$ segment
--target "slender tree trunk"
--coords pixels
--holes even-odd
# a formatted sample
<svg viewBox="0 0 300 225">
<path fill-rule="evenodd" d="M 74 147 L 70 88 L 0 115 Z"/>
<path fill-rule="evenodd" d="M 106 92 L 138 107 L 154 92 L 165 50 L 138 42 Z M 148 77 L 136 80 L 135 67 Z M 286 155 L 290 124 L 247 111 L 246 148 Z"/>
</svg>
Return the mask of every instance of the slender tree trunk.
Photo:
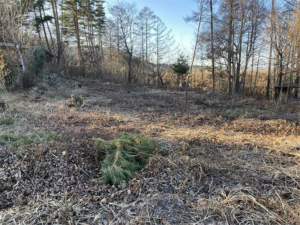
<svg viewBox="0 0 300 225">
<path fill-rule="evenodd" d="M 58 70 L 60 70 L 62 65 L 62 44 L 61 37 L 60 26 L 58 16 L 57 4 L 57 0 L 51 0 L 51 2 L 53 13 L 55 24 L 56 35 L 57 43 L 57 60 Z"/>
<path fill-rule="evenodd" d="M 282 86 L 283 72 L 283 53 L 279 53 L 279 70 L 278 85 L 281 86 Z"/>
<path fill-rule="evenodd" d="M 231 101 L 231 109 L 233 110 L 235 107 L 235 95 L 236 93 L 235 88 L 236 72 L 235 74 L 236 68 L 236 67 L 238 59 L 238 54 L 234 54 L 234 49 L 233 51 L 234 46 L 235 34 L 235 28 L 234 23 L 233 21 L 232 28 L 232 38 L 233 44 L 230 46 L 232 46 L 231 51 L 233 53 L 232 56 L 232 74 L 232 84 Z"/>
<path fill-rule="evenodd" d="M 211 49 L 212 65 L 212 71 L 213 87 L 213 93 L 215 93 L 216 85 L 215 69 L 215 65 L 214 48 L 214 27 L 213 10 L 213 0 L 210 0 L 210 10 L 211 16 L 210 20 L 211 19 L 210 23 L 211 27 L 210 25 L 211 31 Z"/>
<path fill-rule="evenodd" d="M 103 42 L 101 39 L 100 43 L 101 53 L 102 59 L 104 62 L 105 57 L 104 59 L 104 51 L 103 46 Z"/>
<path fill-rule="evenodd" d="M 296 100 L 298 97 L 300 85 L 300 43 L 300 39 L 298 36 L 297 39 L 295 41 L 295 73 L 296 78 L 295 79 L 295 86 L 296 84 L 297 88 L 295 88 L 294 97 Z M 298 27 L 299 29 L 300 21 L 299 14 L 299 10 L 297 10 L 297 15 L 296 19 Z M 297 7 L 298 6 L 300 5 L 298 1 Z"/>
<path fill-rule="evenodd" d="M 204 87 L 204 53 L 202 50 L 201 64 L 201 82 L 202 82 L 201 86 Z"/>
<path fill-rule="evenodd" d="M 73 21 L 75 30 L 77 45 L 78 58 L 79 62 L 80 74 L 81 76 L 86 77 L 85 70 L 84 59 L 81 46 L 81 41 L 79 28 L 78 17 L 78 11 L 76 3 L 75 2 L 72 6 L 73 14 Z"/>
<path fill-rule="evenodd" d="M 54 53 L 55 51 L 54 42 L 52 34 L 48 21 L 46 21 L 47 29 L 50 36 L 51 44 L 52 48 L 50 49 L 53 49 L 49 52 Z M 43 5 L 42 7 L 44 18 L 46 14 L 45 15 L 45 10 Z"/>
<path fill-rule="evenodd" d="M 117 53 L 118 51 L 117 58 L 119 63 L 120 51 L 120 39 L 119 28 L 120 30 L 119 23 L 119 19 L 117 19 Z"/>
<path fill-rule="evenodd" d="M 46 31 L 44 22 L 42 22 L 42 25 L 45 39 L 47 46 L 49 52 L 51 52 L 50 44 L 49 43 L 48 36 Z M 41 7 L 39 7 L 40 18 L 42 21 L 42 11 Z"/>
<path fill-rule="evenodd" d="M 42 42 L 42 38 L 40 32 L 40 30 L 37 26 L 37 31 L 39 38 L 39 44 L 42 45 L 43 43 Z M 34 12 L 35 18 L 37 18 L 37 15 L 35 9 Z"/>
<path fill-rule="evenodd" d="M 299 41 L 297 44 L 297 54 L 296 69 L 296 78 L 295 83 L 298 87 L 297 89 L 296 87 L 295 92 L 294 96 L 296 100 L 298 97 L 299 90 L 300 86 L 299 87 L 300 82 L 300 52 Z"/>
<path fill-rule="evenodd" d="M 251 67 L 250 80 L 250 84 L 249 93 L 252 93 L 253 85 L 253 79 L 254 65 L 254 51 L 255 49 L 253 45 L 252 58 Z"/>
<path fill-rule="evenodd" d="M 255 28 L 253 24 L 252 26 L 250 38 L 250 40 L 248 40 L 247 47 L 246 56 L 244 72 L 243 73 L 241 83 L 243 90 L 244 91 L 245 91 L 245 87 L 247 71 L 248 66 L 251 55 L 254 57 L 254 50 L 256 39 L 255 34 L 256 36 L 256 26 Z M 252 18 L 252 20 L 252 25 L 254 22 Z M 252 64 L 253 62 L 253 58 L 252 58 Z M 252 74 L 251 75 L 252 77 Z M 252 83 L 252 80 L 251 81 Z"/>
<path fill-rule="evenodd" d="M 236 63 L 235 61 L 237 61 L 237 56 L 236 58 L 233 54 L 232 61 L 232 71 L 233 77 L 233 81 L 232 85 L 233 84 L 231 96 L 231 109 L 233 110 L 235 107 L 235 98 L 236 90 L 235 92 L 236 88 L 235 87 L 236 83 L 234 81 L 236 80 L 236 76 L 235 71 L 236 71 L 235 67 Z M 233 39 L 234 41 L 234 38 Z"/>
<path fill-rule="evenodd" d="M 124 41 L 125 46 L 127 54 L 128 54 L 129 58 L 127 62 L 128 64 L 128 69 L 127 82 L 130 83 L 132 82 L 132 63 L 133 51 L 132 34 L 133 36 L 131 24 L 129 29 L 130 29 L 129 33 L 130 45 L 129 47 L 127 39 L 128 36 L 126 34 L 124 26 L 123 28 L 122 19 L 120 25 L 120 26 L 122 34 Z"/>
<path fill-rule="evenodd" d="M 271 22 L 270 39 L 269 56 L 268 73 L 267 84 L 266 93 L 266 97 L 269 101 L 270 98 L 270 94 L 271 78 L 271 69 L 272 59 L 273 37 L 274 25 L 275 7 L 275 0 L 272 0 L 272 9 Z"/>
<path fill-rule="evenodd" d="M 291 65 L 289 69 L 289 74 L 288 89 L 288 93 L 286 97 L 286 102 L 288 102 L 288 101 L 291 96 L 291 92 L 292 90 L 290 88 L 293 82 L 293 74 L 295 59 L 295 52 L 294 43 L 292 43 L 291 48 L 291 50 L 289 51 L 291 54 L 290 56 L 289 54 L 290 62 Z M 292 39 L 294 39 L 293 36 Z M 288 64 L 287 67 L 288 69 Z"/>
<path fill-rule="evenodd" d="M 230 95 L 232 92 L 232 85 L 233 81 L 231 73 L 232 67 L 231 68 L 232 62 L 232 42 L 233 24 L 232 26 L 233 20 L 233 14 L 234 0 L 230 0 L 230 9 L 229 22 L 228 27 L 229 25 L 228 34 L 227 52 L 227 61 L 228 65 L 227 66 L 228 84 L 228 91 Z"/>
<path fill-rule="evenodd" d="M 132 53 L 130 53 L 129 56 L 129 63 L 128 74 L 128 78 L 127 79 L 128 83 L 131 83 L 132 81 Z"/>
<path fill-rule="evenodd" d="M 22 67 L 22 73 L 20 75 L 19 81 L 21 90 L 23 91 L 24 86 L 23 85 L 23 78 L 26 72 L 26 68 L 25 66 L 23 54 L 22 55 L 20 44 L 17 44 L 16 47 L 18 56 L 19 56 L 20 63 Z"/>
<path fill-rule="evenodd" d="M 262 48 L 260 48 L 258 55 L 257 63 L 256 68 L 255 81 L 254 79 L 253 90 L 252 95 L 254 96 L 257 83 L 257 81 L 259 73 L 259 67 L 260 63 L 261 53 Z"/>
<path fill-rule="evenodd" d="M 186 112 L 187 108 L 188 97 L 188 93 L 189 79 L 192 74 L 193 70 L 194 62 L 196 56 L 196 52 L 199 39 L 200 33 L 201 24 L 202 20 L 203 2 L 203 0 L 200 0 L 199 16 L 197 32 L 196 37 L 194 48 L 191 64 L 189 74 L 187 76 L 185 87 L 185 105 L 184 112 Z"/>
<path fill-rule="evenodd" d="M 156 68 L 157 82 L 157 86 L 159 83 L 159 48 L 158 33 L 158 28 L 157 30 L 157 38 L 156 49 L 157 53 L 156 62 Z"/>
<path fill-rule="evenodd" d="M 144 45 L 144 23 L 142 26 L 142 76 L 143 78 L 141 79 L 145 79 L 145 60 Z"/>
<path fill-rule="evenodd" d="M 112 60 L 112 33 L 110 29 L 109 43 L 109 50 L 110 60 Z"/>
<path fill-rule="evenodd" d="M 250 57 L 249 48 L 250 43 L 249 45 L 250 40 L 249 35 L 248 33 L 248 38 L 246 48 L 246 54 L 245 65 L 242 75 L 240 85 L 241 89 L 242 87 L 243 93 L 245 89 L 246 77 L 247 71 Z"/>
<path fill-rule="evenodd" d="M 146 51 L 145 57 L 146 59 L 146 63 L 148 63 L 148 34 L 149 36 L 148 31 L 148 18 L 146 21 L 146 35 L 145 39 L 146 37 L 145 43 L 146 41 L 146 47 L 145 51 Z M 147 79 L 146 77 L 147 81 L 148 86 L 149 84 L 149 73 L 147 73 Z"/>
<path fill-rule="evenodd" d="M 245 87 L 247 71 L 248 64 L 251 57 L 252 57 L 252 66 L 251 75 L 250 88 L 249 93 L 251 93 L 252 85 L 253 74 L 254 52 L 255 48 L 254 50 L 256 40 L 257 22 L 256 15 L 256 11 L 255 13 L 256 8 L 253 4 L 251 10 L 251 28 L 250 41 L 248 38 L 246 54 L 246 59 L 244 71 L 242 77 L 241 83 L 243 90 L 244 91 L 245 91 Z"/>
<path fill-rule="evenodd" d="M 244 1 L 241 1 L 242 6 L 241 11 L 242 9 L 241 18 L 241 24 L 239 36 L 238 51 L 237 69 L 236 72 L 235 89 L 236 92 L 239 92 L 240 90 L 240 76 L 241 66 L 242 50 L 243 42 L 242 44 L 243 39 L 244 27 L 245 20 L 245 16 Z"/>
</svg>

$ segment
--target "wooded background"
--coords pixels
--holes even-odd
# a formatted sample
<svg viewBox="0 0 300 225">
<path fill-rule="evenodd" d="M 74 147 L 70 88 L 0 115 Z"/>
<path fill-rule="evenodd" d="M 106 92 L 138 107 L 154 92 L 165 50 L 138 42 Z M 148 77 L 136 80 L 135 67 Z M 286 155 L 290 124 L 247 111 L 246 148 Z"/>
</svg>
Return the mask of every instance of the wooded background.
<svg viewBox="0 0 300 225">
<path fill-rule="evenodd" d="M 158 16 L 148 6 L 140 9 L 133 3 L 119 1 L 108 4 L 108 8 L 104 10 L 104 0 L 2 0 L 0 4 L 0 40 L 2 44 L 2 65 L 1 80 L 8 80 L 8 76 L 19 78 L 23 87 L 23 78 L 35 72 L 25 70 L 28 55 L 37 54 L 32 50 L 22 52 L 21 45 L 40 46 L 54 56 L 50 66 L 43 73 L 60 73 L 66 76 L 78 76 L 122 82 L 170 86 L 177 86 L 182 84 L 187 77 L 176 73 L 172 70 L 172 66 L 177 60 L 179 55 L 183 55 L 187 60 L 193 58 L 186 52 L 180 52 L 179 44 L 175 42 L 172 32 Z M 190 86 L 226 92 L 231 94 L 240 93 L 272 99 L 275 95 L 275 85 L 282 93 L 294 86 L 290 97 L 298 98 L 300 61 L 299 34 L 299 17 L 300 3 L 296 0 L 272 0 L 268 1 L 260 0 L 198 0 L 198 7 L 185 20 L 190 23 L 196 23 L 200 25 L 196 46 L 196 62 L 190 75 Z"/>
</svg>

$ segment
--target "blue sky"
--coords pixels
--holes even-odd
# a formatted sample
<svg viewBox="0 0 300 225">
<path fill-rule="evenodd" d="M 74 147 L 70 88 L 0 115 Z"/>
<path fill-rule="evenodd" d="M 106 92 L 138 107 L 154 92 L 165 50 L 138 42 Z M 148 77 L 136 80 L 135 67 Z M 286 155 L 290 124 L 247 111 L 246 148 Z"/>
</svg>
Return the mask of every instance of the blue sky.
<svg viewBox="0 0 300 225">
<path fill-rule="evenodd" d="M 164 21 L 167 27 L 172 30 L 175 39 L 181 46 L 182 50 L 184 54 L 190 54 L 192 48 L 196 24 L 188 24 L 182 19 L 188 15 L 191 15 L 192 11 L 197 9 L 197 3 L 193 0 L 123 0 L 129 2 L 136 2 L 138 9 L 142 9 L 145 6 L 147 6 L 154 11 L 154 13 Z M 106 1 L 113 4 L 115 1 Z"/>
</svg>

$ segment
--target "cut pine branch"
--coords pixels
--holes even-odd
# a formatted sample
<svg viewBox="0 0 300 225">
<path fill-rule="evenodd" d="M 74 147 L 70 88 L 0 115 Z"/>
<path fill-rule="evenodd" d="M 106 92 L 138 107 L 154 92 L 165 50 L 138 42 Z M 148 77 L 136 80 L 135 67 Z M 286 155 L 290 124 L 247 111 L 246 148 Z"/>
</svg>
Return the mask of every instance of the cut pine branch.
<svg viewBox="0 0 300 225">
<path fill-rule="evenodd" d="M 121 137 L 117 139 L 110 141 L 106 141 L 98 138 L 95 142 L 95 147 L 97 151 L 106 154 L 106 156 L 103 161 L 101 169 L 102 175 L 99 181 L 103 182 L 118 185 L 127 180 L 133 177 L 134 173 L 139 170 L 147 166 L 148 162 L 156 147 L 155 143 L 151 139 L 147 137 L 136 135 L 132 135 L 126 134 Z"/>
</svg>

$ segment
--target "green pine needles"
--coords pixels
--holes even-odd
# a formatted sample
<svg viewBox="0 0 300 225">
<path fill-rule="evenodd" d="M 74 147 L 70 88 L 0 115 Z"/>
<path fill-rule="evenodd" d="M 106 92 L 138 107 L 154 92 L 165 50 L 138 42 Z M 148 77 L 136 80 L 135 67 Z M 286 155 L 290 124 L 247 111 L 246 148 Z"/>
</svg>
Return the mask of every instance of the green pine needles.
<svg viewBox="0 0 300 225">
<path fill-rule="evenodd" d="M 172 69 L 176 74 L 181 75 L 186 74 L 189 70 L 188 60 L 182 55 L 180 55 L 179 58 L 178 58 L 176 63 L 171 66 Z"/>
<path fill-rule="evenodd" d="M 15 133 L 9 132 L 11 133 L 0 133 L 0 146 L 6 146 L 8 145 L 18 147 L 24 146 L 28 146 L 34 144 L 39 144 L 45 142 L 50 142 L 60 138 L 62 138 L 54 132 L 48 132 L 44 133 L 40 132 L 34 132 L 36 133 L 26 135 L 21 133 Z"/>
<path fill-rule="evenodd" d="M 134 173 L 139 170 L 146 167 L 148 163 L 151 156 L 155 150 L 156 146 L 152 139 L 144 136 L 136 135 L 132 135 L 126 134 L 121 137 L 117 139 L 110 141 L 106 141 L 98 138 L 95 142 L 95 146 L 98 151 L 103 151 L 107 154 L 102 164 L 101 170 L 102 174 L 100 181 L 111 184 L 118 185 L 127 180 L 133 177 Z"/>
</svg>

